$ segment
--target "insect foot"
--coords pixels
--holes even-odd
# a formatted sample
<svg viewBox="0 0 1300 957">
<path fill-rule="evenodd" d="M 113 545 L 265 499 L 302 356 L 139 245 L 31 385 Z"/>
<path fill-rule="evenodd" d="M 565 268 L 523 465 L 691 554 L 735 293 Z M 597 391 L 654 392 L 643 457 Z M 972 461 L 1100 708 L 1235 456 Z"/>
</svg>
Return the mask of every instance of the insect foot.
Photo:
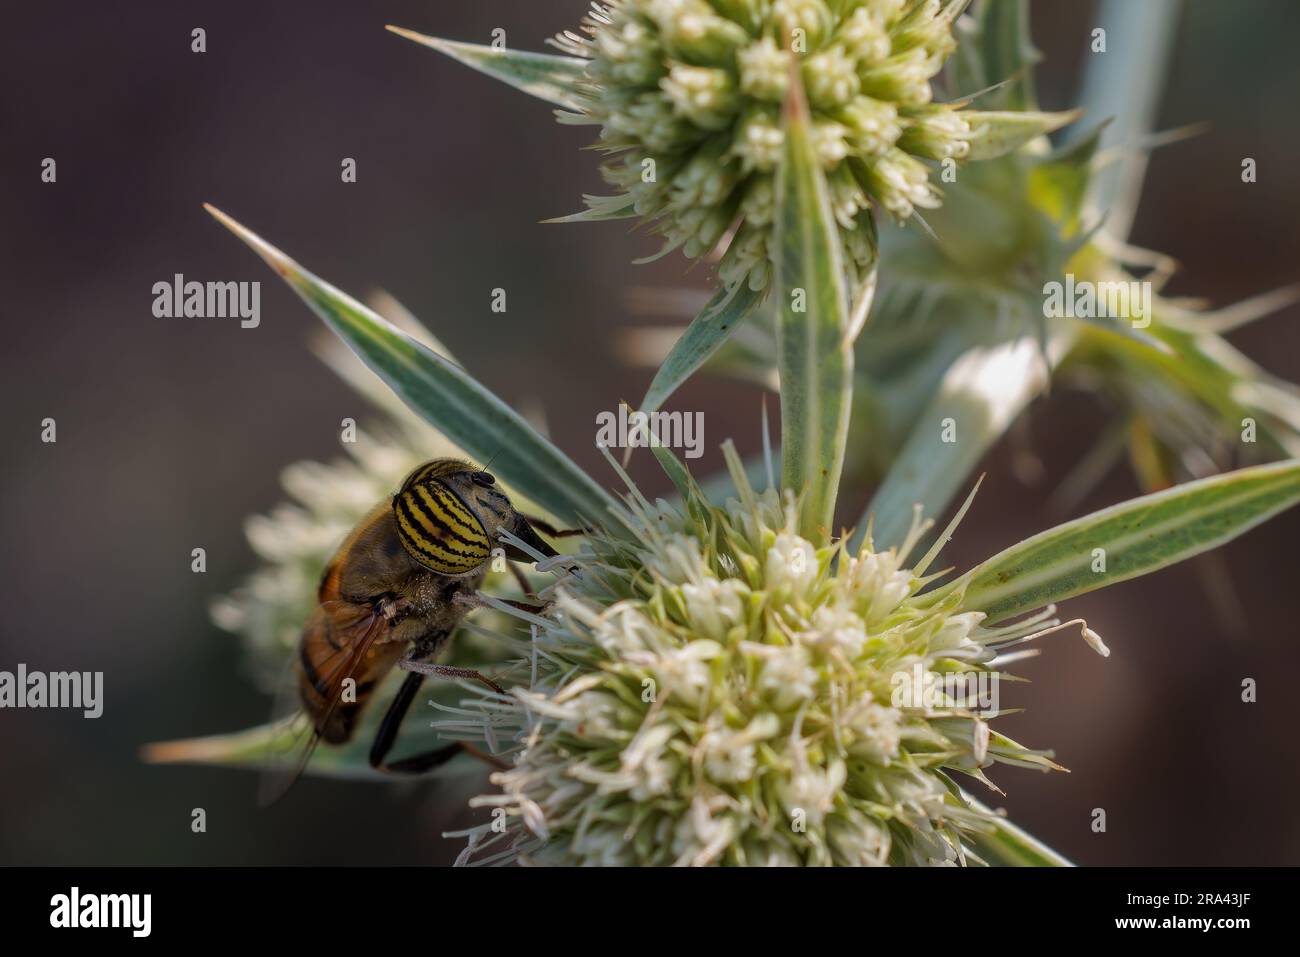
<svg viewBox="0 0 1300 957">
<path fill-rule="evenodd" d="M 376 602 L 376 609 L 382 617 L 391 623 L 395 622 L 406 616 L 412 608 L 412 604 L 408 599 L 396 597 L 383 597 Z"/>
</svg>

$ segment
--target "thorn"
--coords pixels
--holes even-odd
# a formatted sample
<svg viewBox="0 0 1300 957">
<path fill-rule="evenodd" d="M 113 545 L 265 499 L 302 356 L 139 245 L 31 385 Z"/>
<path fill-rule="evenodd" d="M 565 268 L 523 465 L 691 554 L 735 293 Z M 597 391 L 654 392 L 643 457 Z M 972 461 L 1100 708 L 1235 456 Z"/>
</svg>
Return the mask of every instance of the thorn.
<svg viewBox="0 0 1300 957">
<path fill-rule="evenodd" d="M 244 242 L 282 277 L 289 281 L 295 280 L 298 269 L 297 264 L 284 254 L 228 215 L 211 204 L 205 202 L 202 207 L 219 222 Z"/>
</svg>

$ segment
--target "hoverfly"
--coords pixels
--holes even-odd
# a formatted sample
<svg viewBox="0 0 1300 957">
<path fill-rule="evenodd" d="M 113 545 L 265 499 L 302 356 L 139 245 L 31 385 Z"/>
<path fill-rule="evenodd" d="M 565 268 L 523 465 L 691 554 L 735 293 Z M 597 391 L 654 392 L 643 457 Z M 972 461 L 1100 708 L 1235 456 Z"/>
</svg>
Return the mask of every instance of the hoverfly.
<svg viewBox="0 0 1300 957">
<path fill-rule="evenodd" d="M 499 693 L 503 690 L 480 672 L 433 663 L 466 613 L 483 603 L 476 593 L 487 573 L 494 548 L 502 548 L 507 559 L 533 561 L 526 553 L 498 537 L 504 529 L 548 558 L 556 551 L 538 536 L 533 525 L 554 537 L 582 533 L 558 530 L 516 511 L 491 474 L 459 460 L 444 458 L 425 463 L 410 473 L 394 496 L 371 511 L 347 537 L 324 569 L 318 592 L 318 604 L 303 627 L 288 693 L 299 713 L 287 725 L 281 750 L 298 747 L 298 759 L 286 765 L 290 773 L 264 778 L 261 797 L 264 804 L 278 800 L 299 776 L 320 740 L 335 745 L 352 740 L 363 709 L 395 664 L 409 672 L 380 724 L 368 757 L 371 766 L 384 772 L 418 774 L 437 767 L 465 750 L 500 766 L 498 761 L 460 742 L 397 760 L 388 759 L 404 717 L 428 675 L 478 680 Z"/>
</svg>

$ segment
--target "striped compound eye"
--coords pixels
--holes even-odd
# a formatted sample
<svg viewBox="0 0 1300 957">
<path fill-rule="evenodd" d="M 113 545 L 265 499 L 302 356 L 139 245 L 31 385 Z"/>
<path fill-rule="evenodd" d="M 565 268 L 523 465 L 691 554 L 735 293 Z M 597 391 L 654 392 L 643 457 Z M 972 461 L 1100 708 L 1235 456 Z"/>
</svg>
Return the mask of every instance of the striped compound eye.
<svg viewBox="0 0 1300 957">
<path fill-rule="evenodd" d="M 436 480 L 408 482 L 392 501 L 400 539 L 409 554 L 422 565 L 440 574 L 459 575 L 474 571 L 490 557 L 491 544 L 482 522 L 447 486 Z"/>
</svg>

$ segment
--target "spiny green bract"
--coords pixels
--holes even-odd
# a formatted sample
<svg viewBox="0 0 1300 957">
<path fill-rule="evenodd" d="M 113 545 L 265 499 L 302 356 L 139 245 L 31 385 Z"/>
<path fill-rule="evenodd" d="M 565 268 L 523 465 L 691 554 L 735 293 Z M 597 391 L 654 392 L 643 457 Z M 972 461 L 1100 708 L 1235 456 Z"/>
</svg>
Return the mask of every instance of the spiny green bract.
<svg viewBox="0 0 1300 957">
<path fill-rule="evenodd" d="M 586 36 L 566 32 L 556 42 L 567 52 L 589 59 L 583 114 L 560 114 L 570 122 L 602 125 L 602 146 L 614 154 L 604 168 L 607 179 L 625 195 L 588 201 L 597 209 L 625 207 L 629 202 L 666 237 L 665 252 L 679 247 L 692 259 L 707 254 L 738 224 L 721 260 L 720 275 L 729 288 L 745 280 L 756 291 L 768 287 L 775 201 L 773 175 L 783 144 L 782 108 L 796 63 L 811 110 L 815 142 L 851 269 L 860 275 L 871 268 L 876 254 L 869 208 L 879 205 L 900 221 L 940 201 L 923 160 L 960 159 L 969 153 L 973 127 L 955 105 L 934 104 L 931 81 L 953 50 L 952 23 L 967 0 L 610 0 L 595 7 L 582 25 Z"/>
<path fill-rule="evenodd" d="M 445 719 L 445 732 L 465 737 L 479 723 L 485 746 L 517 733 L 521 746 L 513 767 L 492 777 L 502 791 L 473 802 L 495 807 L 496 822 L 473 830 L 464 859 L 572 864 L 750 864 L 877 865 L 964 863 L 973 859 L 966 837 L 993 828 L 991 816 L 963 799 L 949 772 L 984 778 L 981 769 L 998 761 L 1039 768 L 1056 767 L 1043 753 L 1030 751 L 991 731 L 970 696 L 954 699 L 944 675 L 985 672 L 1003 644 L 1041 629 L 1043 617 L 1006 628 L 984 629 L 981 612 L 962 609 L 960 588 L 937 600 L 917 593 L 927 579 L 902 563 L 923 530 L 918 524 L 903 549 L 848 555 L 842 545 L 820 548 L 797 535 L 793 500 L 747 490 L 720 509 L 695 496 L 685 510 L 663 503 L 638 509 L 639 542 L 594 538 L 591 553 L 556 587 L 555 614 L 534 620 L 531 690 L 485 699 Z"/>
</svg>

